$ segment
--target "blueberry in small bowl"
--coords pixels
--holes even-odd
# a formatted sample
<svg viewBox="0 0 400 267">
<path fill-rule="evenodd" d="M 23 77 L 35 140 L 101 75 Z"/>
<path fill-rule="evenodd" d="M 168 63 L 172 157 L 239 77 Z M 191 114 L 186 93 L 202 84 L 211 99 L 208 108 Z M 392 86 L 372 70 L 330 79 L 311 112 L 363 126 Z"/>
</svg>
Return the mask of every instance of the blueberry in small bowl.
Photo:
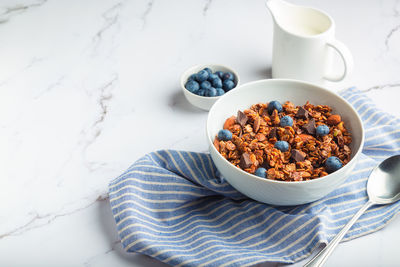
<svg viewBox="0 0 400 267">
<path fill-rule="evenodd" d="M 223 65 L 211 64 L 199 65 L 191 67 L 182 74 L 181 79 L 181 87 L 186 98 L 191 104 L 201 109 L 208 111 L 215 102 L 222 96 L 239 85 L 239 75 L 232 69 Z"/>
</svg>

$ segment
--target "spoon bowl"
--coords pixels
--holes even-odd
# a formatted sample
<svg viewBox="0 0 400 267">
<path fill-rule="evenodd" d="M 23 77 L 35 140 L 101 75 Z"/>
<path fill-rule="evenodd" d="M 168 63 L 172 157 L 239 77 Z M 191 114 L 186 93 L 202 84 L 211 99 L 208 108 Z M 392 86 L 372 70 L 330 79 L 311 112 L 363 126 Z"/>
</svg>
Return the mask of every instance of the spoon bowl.
<svg viewBox="0 0 400 267">
<path fill-rule="evenodd" d="M 386 159 L 373 169 L 369 177 L 367 185 L 367 192 L 369 199 L 343 228 L 331 241 L 327 246 L 323 249 L 312 259 L 308 263 L 304 265 L 305 267 L 318 266 L 322 266 L 338 244 L 342 239 L 350 228 L 365 211 L 370 207 L 377 204 L 379 205 L 384 204 L 390 204 L 400 200 L 400 155 L 396 155 Z"/>
<path fill-rule="evenodd" d="M 369 199 L 372 203 L 377 204 L 389 204 L 395 202 L 400 199 L 400 155 L 396 155 L 386 159 L 381 163 L 371 172 L 367 186 L 367 191 Z"/>
</svg>

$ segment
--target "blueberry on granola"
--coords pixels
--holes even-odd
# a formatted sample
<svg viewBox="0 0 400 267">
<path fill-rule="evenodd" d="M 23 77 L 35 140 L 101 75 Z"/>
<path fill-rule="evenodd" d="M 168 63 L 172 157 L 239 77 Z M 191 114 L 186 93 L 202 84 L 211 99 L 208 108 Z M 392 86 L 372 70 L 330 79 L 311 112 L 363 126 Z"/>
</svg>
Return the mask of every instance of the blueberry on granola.
<svg viewBox="0 0 400 267">
<path fill-rule="evenodd" d="M 259 168 L 255 171 L 254 175 L 258 176 L 262 178 L 266 178 L 266 171 L 268 171 L 264 168 L 261 167 Z"/>
<path fill-rule="evenodd" d="M 228 141 L 232 139 L 232 134 L 229 130 L 223 129 L 218 132 L 218 139 L 224 141 Z"/>
<path fill-rule="evenodd" d="M 273 101 L 269 102 L 268 106 L 268 110 L 269 114 L 272 114 L 273 110 L 275 110 L 275 108 L 278 112 L 278 113 L 282 111 L 282 105 L 277 101 Z"/>
<path fill-rule="evenodd" d="M 342 163 L 339 158 L 335 157 L 336 156 L 332 156 L 328 158 L 325 163 L 325 166 L 328 173 L 331 173 L 338 170 L 339 169 L 343 166 Z"/>
<path fill-rule="evenodd" d="M 307 101 L 305 105 L 295 107 L 292 102 L 286 101 L 282 106 L 282 111 L 278 114 L 278 109 L 273 108 L 271 116 L 268 111 L 268 103 L 259 103 L 251 105 L 250 108 L 238 111 L 236 116 L 229 116 L 223 125 L 223 129 L 231 131 L 232 137 L 231 141 L 223 141 L 216 136 L 213 143 L 218 152 L 227 160 L 235 166 L 253 175 L 265 175 L 266 179 L 289 181 L 301 181 L 314 179 L 325 176 L 347 164 L 351 158 L 351 150 L 349 146 L 352 141 L 351 134 L 340 119 L 339 115 L 331 115 L 332 108 L 326 105 L 313 105 Z M 286 127 L 290 120 L 284 117 L 290 116 L 293 121 L 291 127 Z M 271 103 L 270 107 L 274 107 L 275 103 Z M 265 168 L 265 173 L 259 168 Z M 322 139 L 321 134 L 326 134 Z M 324 126 L 317 129 L 317 126 Z"/>
<path fill-rule="evenodd" d="M 319 136 L 324 136 L 330 133 L 328 132 L 330 131 L 328 126 L 324 125 L 319 125 L 316 129 L 316 135 Z"/>
<path fill-rule="evenodd" d="M 289 150 L 289 146 L 288 142 L 284 141 L 277 141 L 274 145 L 274 147 L 280 150 L 280 151 L 285 152 Z"/>
<path fill-rule="evenodd" d="M 280 126 L 282 127 L 291 126 L 289 127 L 293 126 L 293 119 L 289 116 L 285 116 L 281 118 L 280 121 Z"/>
</svg>

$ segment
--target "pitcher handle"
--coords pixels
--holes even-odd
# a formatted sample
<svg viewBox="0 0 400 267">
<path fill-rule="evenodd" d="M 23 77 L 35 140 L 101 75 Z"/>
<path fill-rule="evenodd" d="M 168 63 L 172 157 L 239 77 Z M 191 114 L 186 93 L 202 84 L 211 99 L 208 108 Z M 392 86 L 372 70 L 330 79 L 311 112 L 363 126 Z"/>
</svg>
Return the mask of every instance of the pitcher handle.
<svg viewBox="0 0 400 267">
<path fill-rule="evenodd" d="M 323 78 L 329 81 L 334 82 L 338 82 L 343 80 L 352 71 L 353 67 L 354 64 L 352 55 L 349 49 L 341 42 L 337 40 L 331 40 L 333 41 L 328 41 L 326 45 L 332 48 L 337 51 L 341 58 L 344 64 L 344 70 L 342 74 L 338 74 L 334 75 L 335 74 L 325 75 Z"/>
</svg>

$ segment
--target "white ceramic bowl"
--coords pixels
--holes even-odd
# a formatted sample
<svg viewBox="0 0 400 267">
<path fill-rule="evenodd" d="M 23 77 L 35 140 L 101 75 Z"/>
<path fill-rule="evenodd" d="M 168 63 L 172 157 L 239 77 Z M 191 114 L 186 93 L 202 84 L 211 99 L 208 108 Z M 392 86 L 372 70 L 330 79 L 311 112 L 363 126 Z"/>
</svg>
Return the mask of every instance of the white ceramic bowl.
<svg viewBox="0 0 400 267">
<path fill-rule="evenodd" d="M 186 98 L 191 104 L 201 109 L 208 111 L 212 106 L 221 96 L 211 97 L 200 96 L 190 92 L 190 91 L 185 88 L 186 83 L 188 78 L 193 74 L 207 67 L 211 69 L 214 72 L 218 71 L 229 72 L 233 73 L 235 77 L 234 82 L 235 82 L 235 86 L 232 90 L 236 89 L 239 85 L 240 81 L 239 75 L 232 69 L 228 67 L 222 65 L 214 64 L 204 64 L 202 65 L 198 65 L 191 67 L 184 72 L 181 77 L 181 87 Z"/>
<path fill-rule="evenodd" d="M 209 112 L 207 124 L 207 138 L 212 159 L 222 175 L 232 186 L 245 195 L 260 202 L 276 205 L 295 205 L 307 203 L 317 200 L 325 196 L 345 181 L 354 167 L 364 142 L 364 130 L 360 117 L 352 106 L 340 96 L 328 90 L 309 83 L 294 80 L 280 79 L 271 79 L 247 83 L 229 92 L 215 103 Z M 337 171 L 323 177 L 308 181 L 288 182 L 265 179 L 248 173 L 234 166 L 219 154 L 213 144 L 214 138 L 228 117 L 236 114 L 238 110 L 243 110 L 256 103 L 265 103 L 276 99 L 282 103 L 288 100 L 292 101 L 295 105 L 303 105 L 308 101 L 313 104 L 330 105 L 333 109 L 333 113 L 340 114 L 347 128 L 352 134 L 352 141 L 351 145 L 352 153 L 350 162 Z"/>
</svg>

